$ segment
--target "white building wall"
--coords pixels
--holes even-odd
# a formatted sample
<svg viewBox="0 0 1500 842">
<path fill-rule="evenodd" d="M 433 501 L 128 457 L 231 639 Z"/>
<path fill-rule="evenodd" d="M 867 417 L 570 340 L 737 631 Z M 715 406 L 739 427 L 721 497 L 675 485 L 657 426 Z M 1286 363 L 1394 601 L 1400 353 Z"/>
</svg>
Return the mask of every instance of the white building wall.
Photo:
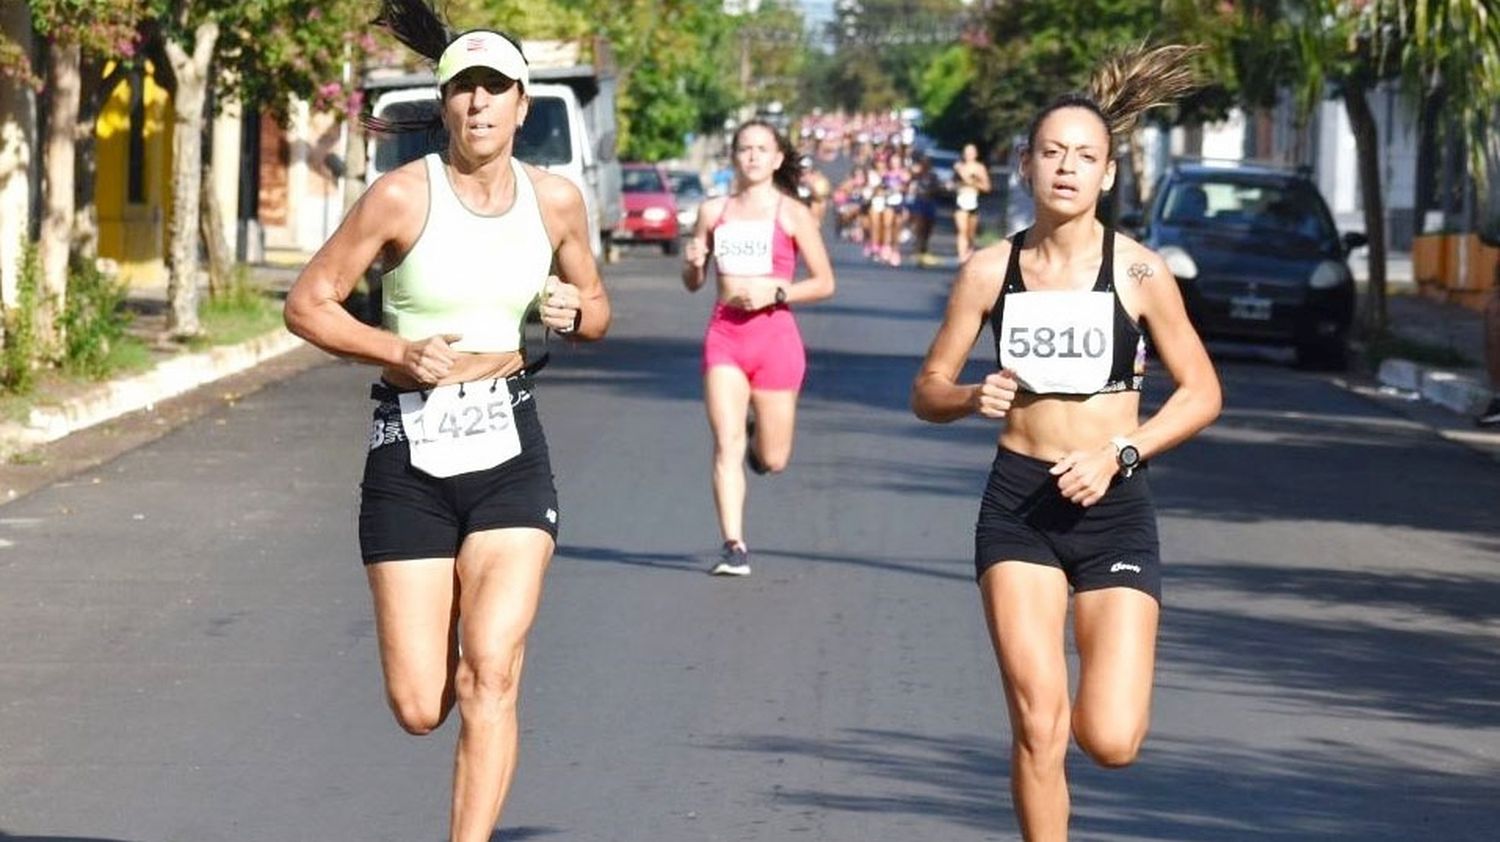
<svg viewBox="0 0 1500 842">
<path fill-rule="evenodd" d="M 1386 231 L 1389 245 L 1394 250 L 1409 250 L 1414 230 L 1419 113 L 1415 104 L 1406 100 L 1395 83 L 1388 83 L 1369 93 L 1369 102 L 1376 121 L 1382 196 L 1386 207 Z M 1319 104 L 1316 115 L 1315 132 L 1316 157 L 1314 163 L 1318 184 L 1341 230 L 1364 231 L 1363 200 L 1359 180 L 1356 144 L 1342 100 L 1328 100 Z"/>
<path fill-rule="evenodd" d="M 210 174 L 213 189 L 218 198 L 222 216 L 222 226 L 231 256 L 237 253 L 239 228 L 237 221 L 239 198 L 242 128 L 242 110 L 238 102 L 231 102 L 226 104 L 214 121 Z"/>
<path fill-rule="evenodd" d="M 1245 139 L 1248 125 L 1245 113 L 1237 108 L 1231 110 L 1226 120 L 1217 123 L 1207 124 L 1203 127 L 1202 156 L 1207 159 L 1240 160 L 1244 158 Z"/>
</svg>

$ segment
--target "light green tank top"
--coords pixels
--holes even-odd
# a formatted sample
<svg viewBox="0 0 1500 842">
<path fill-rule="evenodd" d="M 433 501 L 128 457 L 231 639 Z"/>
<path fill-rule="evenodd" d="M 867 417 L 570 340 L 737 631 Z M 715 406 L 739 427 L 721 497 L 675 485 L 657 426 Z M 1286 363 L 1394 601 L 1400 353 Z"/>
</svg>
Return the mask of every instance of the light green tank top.
<svg viewBox="0 0 1500 842">
<path fill-rule="evenodd" d="M 383 327 L 406 339 L 415 340 L 442 334 L 462 335 L 453 347 L 459 351 L 488 353 L 520 351 L 526 313 L 541 295 L 552 264 L 553 251 L 530 178 L 518 160 L 510 161 L 516 180 L 514 204 L 503 214 L 485 217 L 470 210 L 458 199 L 439 154 L 425 156 L 428 181 L 429 209 L 422 233 L 401 262 L 383 276 Z"/>
</svg>

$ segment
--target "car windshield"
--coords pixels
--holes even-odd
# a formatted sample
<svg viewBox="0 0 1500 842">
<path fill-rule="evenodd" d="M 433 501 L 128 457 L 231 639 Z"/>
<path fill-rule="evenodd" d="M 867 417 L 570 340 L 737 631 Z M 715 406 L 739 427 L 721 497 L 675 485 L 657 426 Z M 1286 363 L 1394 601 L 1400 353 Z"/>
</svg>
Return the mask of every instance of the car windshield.
<svg viewBox="0 0 1500 842">
<path fill-rule="evenodd" d="M 1176 182 L 1170 189 L 1163 203 L 1161 220 L 1167 224 L 1200 227 L 1233 227 L 1291 235 L 1310 240 L 1324 241 L 1336 238 L 1335 228 L 1324 204 L 1314 188 L 1306 182 L 1271 182 L 1206 179 Z"/>
<path fill-rule="evenodd" d="M 569 163 L 572 159 L 572 143 L 567 109 L 563 99 L 553 96 L 532 96 L 526 118 L 517 131 L 514 150 L 515 157 L 534 166 L 549 166 Z"/>
<path fill-rule="evenodd" d="M 633 167 L 622 170 L 622 190 L 627 193 L 656 193 L 667 192 L 660 173 L 654 168 Z"/>
<path fill-rule="evenodd" d="M 514 149 L 515 157 L 527 163 L 543 167 L 569 163 L 572 157 L 570 134 L 565 103 L 558 97 L 539 96 L 532 99 L 527 118 L 517 132 Z M 446 149 L 448 142 L 447 132 L 435 122 L 432 130 L 376 136 L 376 166 L 379 172 L 387 172 L 424 155 Z M 392 103 L 381 108 L 378 116 L 393 121 L 437 120 L 440 104 L 437 99 L 418 100 Z"/>
<path fill-rule="evenodd" d="M 682 197 L 697 198 L 702 197 L 705 191 L 700 177 L 696 173 L 677 171 L 668 172 L 668 178 L 671 182 L 674 194 Z"/>
</svg>

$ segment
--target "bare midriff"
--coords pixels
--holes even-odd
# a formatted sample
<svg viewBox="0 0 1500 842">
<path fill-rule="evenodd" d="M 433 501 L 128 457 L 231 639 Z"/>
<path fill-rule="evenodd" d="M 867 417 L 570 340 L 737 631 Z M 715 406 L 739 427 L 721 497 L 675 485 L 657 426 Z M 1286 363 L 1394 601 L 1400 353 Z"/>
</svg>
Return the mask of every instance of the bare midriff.
<svg viewBox="0 0 1500 842">
<path fill-rule="evenodd" d="M 1023 392 L 1018 393 L 1007 415 L 1007 422 L 1000 438 L 1001 447 L 1045 461 L 1055 461 L 1072 451 L 1097 449 L 1104 446 L 1111 438 L 1129 434 L 1138 426 L 1140 394 L 1134 390 L 1090 395 L 1039 395 Z"/>
<path fill-rule="evenodd" d="M 434 385 L 442 385 L 507 377 L 521 370 L 525 364 L 523 355 L 518 352 L 490 353 L 459 353 L 450 372 L 436 384 L 420 384 L 402 371 L 388 367 L 383 368 L 383 379 L 394 387 L 404 389 L 429 388 Z"/>
</svg>

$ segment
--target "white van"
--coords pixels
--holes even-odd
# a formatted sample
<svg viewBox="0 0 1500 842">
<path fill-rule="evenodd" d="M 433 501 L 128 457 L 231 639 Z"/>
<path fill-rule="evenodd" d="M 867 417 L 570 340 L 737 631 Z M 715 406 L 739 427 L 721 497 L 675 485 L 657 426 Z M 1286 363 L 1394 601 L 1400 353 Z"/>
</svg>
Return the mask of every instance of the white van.
<svg viewBox="0 0 1500 842">
<path fill-rule="evenodd" d="M 610 239 L 622 216 L 620 165 L 614 154 L 615 141 L 612 86 L 606 101 L 591 102 L 587 108 L 575 91 L 577 84 L 538 80 L 558 77 L 571 82 L 589 77 L 549 69 L 534 73 L 528 92 L 531 101 L 529 113 L 517 136 L 513 155 L 523 162 L 566 177 L 581 189 L 587 211 L 590 242 L 596 258 L 603 259 Z M 407 121 L 435 117 L 439 107 L 438 90 L 430 74 L 383 80 L 368 87 L 373 95 L 372 114 L 381 119 Z M 440 129 L 430 132 L 370 137 L 368 153 L 367 183 L 371 183 L 382 174 L 433 151 L 446 149 L 446 133 Z M 594 125 L 602 125 L 607 112 L 607 129 L 602 135 L 591 128 L 590 116 Z"/>
</svg>

